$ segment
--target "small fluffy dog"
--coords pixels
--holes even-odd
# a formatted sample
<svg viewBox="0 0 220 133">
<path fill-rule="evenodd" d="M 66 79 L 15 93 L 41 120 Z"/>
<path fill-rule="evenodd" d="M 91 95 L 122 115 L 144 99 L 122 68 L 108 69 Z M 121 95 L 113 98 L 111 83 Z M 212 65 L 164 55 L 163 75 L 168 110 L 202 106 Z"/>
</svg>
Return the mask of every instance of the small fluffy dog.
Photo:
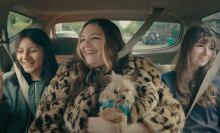
<svg viewBox="0 0 220 133">
<path fill-rule="evenodd" d="M 101 103 L 103 111 L 100 112 L 100 116 L 106 120 L 111 121 L 117 123 L 119 123 L 119 129 L 121 133 L 123 133 L 125 130 L 127 123 L 128 118 L 129 120 L 130 114 L 130 110 L 135 101 L 135 97 L 137 97 L 137 94 L 135 84 L 131 79 L 131 76 L 123 76 L 112 72 L 112 74 L 108 76 L 110 78 L 110 82 L 109 83 L 100 94 L 99 102 Z"/>
</svg>

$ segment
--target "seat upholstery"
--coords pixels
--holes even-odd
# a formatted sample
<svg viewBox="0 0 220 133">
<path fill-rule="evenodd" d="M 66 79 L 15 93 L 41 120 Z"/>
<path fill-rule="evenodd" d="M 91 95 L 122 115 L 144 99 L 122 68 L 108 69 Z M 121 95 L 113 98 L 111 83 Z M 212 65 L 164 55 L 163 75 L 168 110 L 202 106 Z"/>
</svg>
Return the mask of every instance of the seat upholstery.
<svg viewBox="0 0 220 133">
<path fill-rule="evenodd" d="M 66 60 L 71 58 L 76 51 L 77 44 L 78 42 L 78 38 L 72 38 L 64 37 L 62 38 L 51 38 L 52 47 L 55 55 L 56 57 L 57 63 L 60 64 L 64 62 Z"/>
<path fill-rule="evenodd" d="M 66 38 L 51 38 L 52 47 L 55 54 L 56 55 L 73 55 L 71 54 L 75 53 L 77 44 L 78 43 L 78 39 L 76 38 L 70 38 L 64 37 Z"/>
</svg>

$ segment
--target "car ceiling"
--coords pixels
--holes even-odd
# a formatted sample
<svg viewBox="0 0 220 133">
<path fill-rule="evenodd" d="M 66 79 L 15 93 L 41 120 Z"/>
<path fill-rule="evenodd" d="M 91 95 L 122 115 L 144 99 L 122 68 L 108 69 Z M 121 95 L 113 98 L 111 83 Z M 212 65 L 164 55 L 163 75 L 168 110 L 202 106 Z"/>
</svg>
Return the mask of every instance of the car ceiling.
<svg viewBox="0 0 220 133">
<path fill-rule="evenodd" d="M 160 21 L 162 17 L 167 18 L 172 17 L 184 23 L 184 27 L 194 23 L 194 22 L 199 23 L 203 17 L 205 17 L 209 15 L 220 11 L 220 7 L 219 0 L 5 0 L 1 0 L 0 7 L 0 28 L 7 26 L 7 15 L 10 10 L 35 18 L 41 22 L 45 24 L 52 25 L 59 22 L 63 22 L 84 21 L 94 18 L 101 17 L 113 20 L 146 20 L 152 12 L 154 8 L 163 8 L 165 9 L 160 17 Z M 149 52 L 145 52 L 142 54 L 148 54 L 149 57 L 153 57 L 151 59 L 156 62 L 161 62 L 168 63 L 172 60 L 175 55 L 179 45 L 175 45 L 177 46 L 170 48 L 163 51 L 163 55 L 155 53 L 155 51 Z"/>
<path fill-rule="evenodd" d="M 21 12 L 25 14 L 30 14 L 30 15 L 43 20 L 49 20 L 53 19 L 69 21 L 83 20 L 87 20 L 91 18 L 98 17 L 104 17 L 110 19 L 117 19 L 142 20 L 146 19 L 147 16 L 152 13 L 152 8 L 165 8 L 164 14 L 181 17 L 182 18 L 186 17 L 190 18 L 190 16 L 201 18 L 215 12 L 220 9 L 219 0 L 209 0 L 209 2 L 206 0 L 137 0 L 139 1 L 133 0 L 42 0 L 6 0 L 1 2 L 0 7 L 12 7 L 16 11 Z"/>
</svg>

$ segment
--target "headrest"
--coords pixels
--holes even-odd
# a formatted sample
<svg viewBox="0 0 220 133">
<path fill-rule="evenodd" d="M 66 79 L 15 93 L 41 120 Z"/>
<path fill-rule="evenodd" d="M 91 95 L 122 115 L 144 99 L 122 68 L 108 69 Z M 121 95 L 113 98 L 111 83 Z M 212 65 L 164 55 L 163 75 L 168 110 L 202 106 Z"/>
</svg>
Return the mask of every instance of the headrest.
<svg viewBox="0 0 220 133">
<path fill-rule="evenodd" d="M 78 38 L 72 38 L 64 37 L 66 38 L 62 37 L 64 38 L 51 38 L 52 47 L 55 55 L 68 55 L 72 54 L 71 55 L 76 52 L 77 42 L 78 44 Z"/>
</svg>

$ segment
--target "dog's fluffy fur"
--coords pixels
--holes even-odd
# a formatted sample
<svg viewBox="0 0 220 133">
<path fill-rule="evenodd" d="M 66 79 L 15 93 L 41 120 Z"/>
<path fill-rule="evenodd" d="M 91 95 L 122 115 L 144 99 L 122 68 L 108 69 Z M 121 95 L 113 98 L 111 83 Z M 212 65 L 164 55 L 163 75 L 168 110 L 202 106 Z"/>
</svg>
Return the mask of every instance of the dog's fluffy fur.
<svg viewBox="0 0 220 133">
<path fill-rule="evenodd" d="M 121 133 L 123 133 L 127 124 L 127 118 L 126 114 L 123 113 L 121 109 L 117 107 L 118 104 L 122 104 L 129 107 L 129 110 L 135 101 L 135 97 L 137 97 L 137 94 L 135 86 L 136 86 L 134 82 L 132 81 L 130 76 L 124 76 L 116 74 L 113 71 L 111 75 L 109 75 L 110 79 L 110 82 L 102 92 L 101 92 L 99 100 L 100 103 L 105 103 L 111 100 L 114 102 L 115 106 L 111 107 L 108 107 L 104 108 L 104 110 L 100 112 L 100 116 L 106 120 L 111 121 L 117 123 L 119 123 L 119 129 Z"/>
</svg>

